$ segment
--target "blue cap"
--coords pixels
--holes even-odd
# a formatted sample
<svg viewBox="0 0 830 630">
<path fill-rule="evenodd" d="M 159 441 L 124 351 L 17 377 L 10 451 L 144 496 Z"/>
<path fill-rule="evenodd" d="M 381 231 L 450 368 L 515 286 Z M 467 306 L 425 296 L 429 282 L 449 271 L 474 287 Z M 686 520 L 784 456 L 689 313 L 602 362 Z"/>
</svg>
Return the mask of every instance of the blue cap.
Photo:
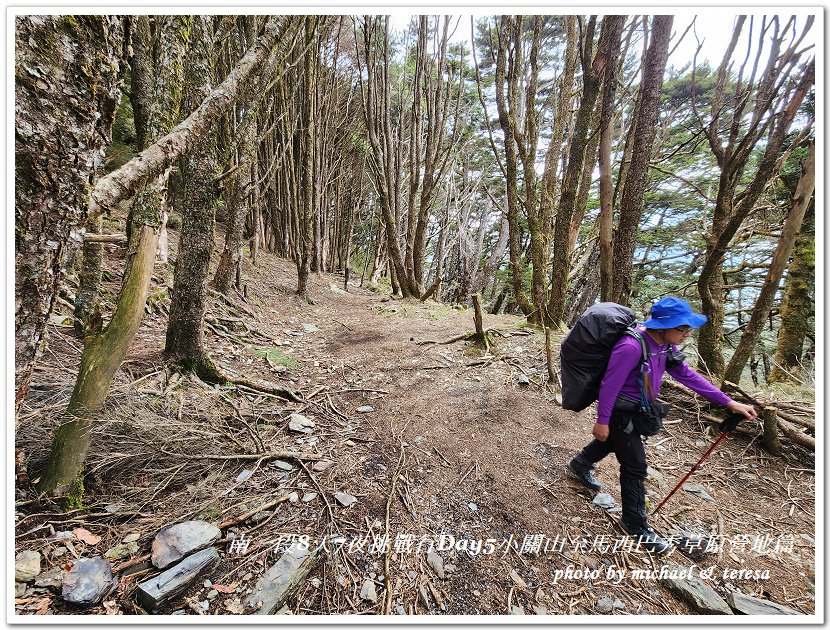
<svg viewBox="0 0 830 630">
<path fill-rule="evenodd" d="M 688 302 L 680 298 L 668 297 L 659 300 L 652 306 L 650 318 L 642 325 L 647 328 L 658 329 L 667 329 L 687 325 L 697 329 L 709 320 L 705 315 L 694 313 Z"/>
</svg>

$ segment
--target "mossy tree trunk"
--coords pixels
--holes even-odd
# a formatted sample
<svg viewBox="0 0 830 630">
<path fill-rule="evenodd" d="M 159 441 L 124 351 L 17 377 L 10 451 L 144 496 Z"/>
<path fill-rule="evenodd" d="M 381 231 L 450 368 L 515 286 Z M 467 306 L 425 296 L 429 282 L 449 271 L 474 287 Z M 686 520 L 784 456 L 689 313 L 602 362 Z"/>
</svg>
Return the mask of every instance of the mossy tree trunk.
<svg viewBox="0 0 830 630">
<path fill-rule="evenodd" d="M 33 368 L 44 347 L 46 327 L 53 309 L 64 270 L 80 244 L 80 231 L 88 221 L 89 188 L 103 162 L 120 96 L 122 49 L 124 44 L 125 19 L 118 16 L 40 16 L 15 17 L 15 402 L 18 406 L 26 396 Z"/>
<path fill-rule="evenodd" d="M 238 144 L 231 138 L 230 151 L 235 155 L 235 159 L 228 160 L 232 173 L 225 182 L 225 204 L 227 211 L 227 216 L 224 247 L 212 281 L 213 288 L 224 295 L 229 293 L 233 284 L 241 288 L 241 268 L 243 260 L 245 223 L 250 209 L 251 186 L 258 178 L 255 168 L 258 144 L 257 129 L 257 122 L 259 115 L 257 104 L 250 102 L 246 105 L 237 107 L 234 113 L 237 124 L 231 134 L 233 138 L 239 138 Z M 240 25 L 240 36 L 243 46 L 253 43 L 261 20 L 260 16 L 243 16 Z M 256 88 L 252 85 L 246 101 L 253 101 Z"/>
<path fill-rule="evenodd" d="M 138 192 L 132 210 L 130 240 L 122 285 L 114 315 L 101 334 L 87 337 L 75 387 L 65 414 L 66 420 L 55 433 L 48 462 L 38 485 L 38 491 L 55 496 L 68 495 L 70 503 L 79 502 L 83 491 L 82 470 L 91 439 L 92 426 L 106 399 L 112 379 L 125 357 L 142 319 L 158 243 L 158 237 L 165 200 L 169 168 Z M 155 67 L 155 83 L 147 135 L 155 140 L 168 133 L 178 119 L 181 100 L 182 61 L 189 34 L 190 18 L 186 16 L 167 16 L 159 22 L 160 45 Z"/>
<path fill-rule="evenodd" d="M 84 242 L 82 249 L 82 255 L 78 277 L 79 286 L 74 305 L 74 313 L 75 319 L 73 324 L 76 335 L 82 338 L 88 334 L 94 333 L 96 324 L 93 317 L 96 311 L 98 294 L 102 277 L 103 244 L 99 242 Z M 101 233 L 103 223 L 102 217 L 98 217 L 86 225 L 87 232 Z"/>
<path fill-rule="evenodd" d="M 815 283 L 815 198 L 813 198 L 803 223 L 801 231 L 796 241 L 786 282 L 785 295 L 781 308 L 780 325 L 772 371 L 768 378 L 769 382 L 782 382 L 798 378 L 801 370 L 805 339 L 811 333 L 811 324 L 815 316 L 815 302 L 813 294 Z"/>
<path fill-rule="evenodd" d="M 105 401 L 112 378 L 119 367 L 141 322 L 156 251 L 155 229 L 150 226 L 144 226 L 138 240 L 140 248 L 131 255 L 131 271 L 122 289 L 116 310 L 108 326 L 101 334 L 87 337 L 75 387 L 64 415 L 64 421 L 54 435 L 49 459 L 37 487 L 38 491 L 55 496 L 68 496 L 70 504 L 79 504 L 83 490 L 82 471 L 90 441 L 93 424 Z"/>
<path fill-rule="evenodd" d="M 220 380 L 213 363 L 203 349 L 203 321 L 206 305 L 206 291 L 210 260 L 213 247 L 215 224 L 217 162 L 216 153 L 216 135 L 211 132 L 202 137 L 184 161 L 183 174 L 184 190 L 182 211 L 183 219 L 174 276 L 173 289 L 165 345 L 165 356 L 180 368 L 195 372 L 201 379 L 215 383 Z M 194 16 L 190 48 L 185 69 L 184 111 L 192 110 L 209 95 L 214 84 L 214 59 L 213 20 L 210 15 Z"/>
</svg>

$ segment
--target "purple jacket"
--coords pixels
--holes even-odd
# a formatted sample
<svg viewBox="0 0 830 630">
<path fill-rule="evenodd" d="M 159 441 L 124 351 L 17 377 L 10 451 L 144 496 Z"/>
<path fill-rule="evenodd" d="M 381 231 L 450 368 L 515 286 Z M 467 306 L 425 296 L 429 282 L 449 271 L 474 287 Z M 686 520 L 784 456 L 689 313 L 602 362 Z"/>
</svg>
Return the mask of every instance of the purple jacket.
<svg viewBox="0 0 830 630">
<path fill-rule="evenodd" d="M 607 369 L 600 386 L 598 401 L 597 423 L 608 425 L 617 397 L 621 394 L 639 401 L 640 391 L 637 380 L 639 375 L 642 356 L 642 349 L 638 340 L 625 334 L 615 345 L 610 356 Z M 709 401 L 726 407 L 731 399 L 683 362 L 679 365 L 668 369 L 668 373 L 676 380 Z M 670 344 L 660 345 L 646 333 L 643 327 L 638 328 L 646 342 L 649 355 L 645 370 L 649 372 L 655 396 L 659 396 L 660 386 L 666 369 L 667 351 Z M 672 345 L 672 349 L 676 351 L 676 347 Z"/>
</svg>

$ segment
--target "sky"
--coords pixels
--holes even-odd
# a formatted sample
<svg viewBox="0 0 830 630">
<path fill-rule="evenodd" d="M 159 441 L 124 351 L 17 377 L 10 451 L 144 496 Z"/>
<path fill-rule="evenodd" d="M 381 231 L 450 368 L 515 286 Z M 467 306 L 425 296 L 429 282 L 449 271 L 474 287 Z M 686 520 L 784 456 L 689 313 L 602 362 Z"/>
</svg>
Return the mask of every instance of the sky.
<svg viewBox="0 0 830 630">
<path fill-rule="evenodd" d="M 688 32 L 670 58 L 669 65 L 679 67 L 692 60 L 699 39 L 704 43 L 698 57 L 698 63 L 708 59 L 713 66 L 718 66 L 730 40 L 736 15 L 740 13 L 774 14 L 776 8 L 757 7 L 694 7 L 661 9 L 675 14 L 671 48 L 695 18 L 695 28 Z M 470 36 L 470 14 L 467 7 L 425 7 L 392 7 L 382 11 L 393 16 L 392 25 L 397 30 L 404 29 L 413 13 L 449 14 L 462 16 L 454 37 L 453 42 L 468 41 Z M 641 7 L 628 8 L 622 7 L 585 7 L 573 12 L 574 7 L 558 8 L 551 4 L 547 7 L 525 7 L 511 8 L 511 13 L 575 13 L 584 14 L 623 13 L 630 14 L 645 13 L 652 14 L 656 12 L 655 8 Z M 819 13 L 819 17 L 806 41 L 814 44 L 818 37 L 817 32 L 821 27 L 821 8 L 814 7 L 807 9 L 778 10 L 784 24 L 792 13 L 800 16 L 796 21 L 799 27 L 805 23 L 807 13 Z M 505 12 L 505 6 L 479 9 L 474 16 L 495 15 Z M 745 50 L 748 25 L 748 20 L 738 50 Z M 364 11 L 377 11 L 377 8 L 364 8 Z M 756 32 L 760 22 L 758 18 L 755 28 Z"/>
</svg>

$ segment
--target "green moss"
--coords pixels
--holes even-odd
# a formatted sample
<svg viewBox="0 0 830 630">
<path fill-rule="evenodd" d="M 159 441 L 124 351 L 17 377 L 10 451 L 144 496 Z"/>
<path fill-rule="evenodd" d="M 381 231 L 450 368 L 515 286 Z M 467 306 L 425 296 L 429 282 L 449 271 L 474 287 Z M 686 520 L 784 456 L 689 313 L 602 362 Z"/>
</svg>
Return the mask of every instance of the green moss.
<svg viewBox="0 0 830 630">
<path fill-rule="evenodd" d="M 281 349 L 276 347 L 274 348 L 251 348 L 251 353 L 260 358 L 264 358 L 271 363 L 277 365 L 282 365 L 289 368 L 296 368 L 300 363 L 293 357 L 284 353 Z"/>
<path fill-rule="evenodd" d="M 67 510 L 80 509 L 84 507 L 83 503 L 84 485 L 84 470 L 82 469 L 70 487 L 67 493 L 65 506 Z"/>
</svg>

